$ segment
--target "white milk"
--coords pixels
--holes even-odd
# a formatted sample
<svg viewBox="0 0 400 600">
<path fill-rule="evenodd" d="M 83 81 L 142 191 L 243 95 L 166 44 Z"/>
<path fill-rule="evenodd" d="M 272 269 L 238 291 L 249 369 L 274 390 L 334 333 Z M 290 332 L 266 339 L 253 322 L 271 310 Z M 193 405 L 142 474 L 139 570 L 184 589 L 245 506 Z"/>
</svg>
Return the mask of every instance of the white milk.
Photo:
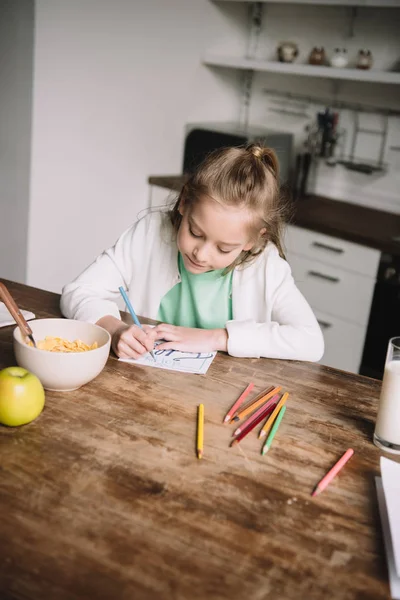
<svg viewBox="0 0 400 600">
<path fill-rule="evenodd" d="M 375 434 L 382 440 L 389 442 L 393 444 L 400 445 L 400 360 L 388 362 L 385 367 L 380 399 L 378 414 L 375 431 Z"/>
</svg>

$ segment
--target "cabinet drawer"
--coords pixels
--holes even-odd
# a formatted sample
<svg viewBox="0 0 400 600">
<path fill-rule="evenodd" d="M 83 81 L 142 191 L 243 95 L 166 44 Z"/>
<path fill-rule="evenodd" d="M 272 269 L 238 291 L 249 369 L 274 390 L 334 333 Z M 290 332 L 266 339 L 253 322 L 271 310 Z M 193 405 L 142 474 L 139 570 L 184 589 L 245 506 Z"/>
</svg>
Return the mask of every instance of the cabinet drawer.
<svg viewBox="0 0 400 600">
<path fill-rule="evenodd" d="M 364 325 L 368 322 L 375 282 L 373 279 L 302 257 L 290 253 L 288 257 L 296 284 L 311 306 L 324 312 L 334 315 L 347 321 Z"/>
<path fill-rule="evenodd" d="M 325 354 L 319 363 L 351 372 L 358 373 L 361 362 L 366 331 L 366 327 L 347 322 L 319 311 L 315 310 L 315 314 L 321 327 L 325 341 Z"/>
<path fill-rule="evenodd" d="M 293 253 L 301 255 L 320 262 L 370 277 L 375 279 L 380 258 L 380 251 L 336 238 L 295 226 L 289 226 L 286 231 L 285 242 L 288 253 Z"/>
</svg>

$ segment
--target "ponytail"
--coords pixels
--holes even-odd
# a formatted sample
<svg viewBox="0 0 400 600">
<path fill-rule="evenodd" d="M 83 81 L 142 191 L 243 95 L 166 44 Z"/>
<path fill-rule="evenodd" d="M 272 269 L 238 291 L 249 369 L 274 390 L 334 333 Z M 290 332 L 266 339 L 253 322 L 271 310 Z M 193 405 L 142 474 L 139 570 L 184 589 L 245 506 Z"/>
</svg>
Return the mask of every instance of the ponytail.
<svg viewBox="0 0 400 600">
<path fill-rule="evenodd" d="M 279 176 L 279 164 L 277 156 L 274 150 L 270 148 L 264 147 L 254 143 L 246 146 L 245 150 L 251 154 L 257 159 L 261 161 L 270 171 L 273 176 L 278 180 Z"/>
</svg>

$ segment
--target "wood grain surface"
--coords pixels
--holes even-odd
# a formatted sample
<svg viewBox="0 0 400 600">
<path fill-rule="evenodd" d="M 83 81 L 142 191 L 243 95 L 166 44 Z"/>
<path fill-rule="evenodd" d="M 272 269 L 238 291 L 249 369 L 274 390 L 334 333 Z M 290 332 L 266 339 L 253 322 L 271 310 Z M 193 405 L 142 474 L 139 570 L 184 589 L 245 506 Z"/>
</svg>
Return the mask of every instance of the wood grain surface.
<svg viewBox="0 0 400 600">
<path fill-rule="evenodd" d="M 291 216 L 290 220 L 292 224 L 373 248 L 399 256 L 400 252 L 400 215 L 395 214 L 346 202 L 339 201 L 317 195 L 310 194 L 294 202 L 290 210 Z M 178 192 L 181 188 L 186 178 L 182 175 L 170 176 L 152 176 L 148 177 L 148 183 Z"/>
<path fill-rule="evenodd" d="M 371 443 L 381 382 L 314 364 L 262 359 L 237 359 L 219 353 L 205 377 L 130 365 L 111 357 L 101 375 L 78 391 L 65 393 L 47 392 L 45 409 L 37 420 L 20 428 L 0 427 L 0 599 L 141 599 L 173 600 L 234 599 L 258 600 L 389 599 L 389 586 L 374 481 L 379 471 L 380 451 Z M 254 395 L 269 385 L 279 384 L 290 393 L 285 416 L 268 455 L 262 458 L 255 431 L 234 448 L 229 448 L 233 426 L 222 424 L 224 414 L 249 382 L 254 381 Z M 58 295 L 5 281 L 21 308 L 32 310 L 39 317 L 60 316 Z M 315 499 L 309 496 L 314 486 L 348 447 L 354 447 L 355 455 L 325 491 Z M 12 327 L 0 328 L 0 369 L 15 363 L 12 347 Z M 204 458 L 198 461 L 195 450 L 197 405 L 203 401 L 205 408 Z"/>
</svg>

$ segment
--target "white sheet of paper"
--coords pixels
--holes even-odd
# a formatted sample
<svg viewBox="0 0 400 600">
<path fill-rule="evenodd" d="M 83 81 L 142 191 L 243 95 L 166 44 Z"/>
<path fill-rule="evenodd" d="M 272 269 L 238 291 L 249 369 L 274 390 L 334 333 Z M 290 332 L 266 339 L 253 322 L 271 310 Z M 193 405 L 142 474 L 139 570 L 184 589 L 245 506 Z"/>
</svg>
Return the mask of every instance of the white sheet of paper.
<svg viewBox="0 0 400 600">
<path fill-rule="evenodd" d="M 3 302 L 0 302 L 0 327 L 8 326 L 11 325 L 15 325 L 16 323 L 14 319 Z M 35 318 L 34 313 L 25 310 L 21 310 L 21 314 L 22 313 L 26 320 L 31 320 Z"/>
<path fill-rule="evenodd" d="M 391 596 L 393 600 L 400 600 L 400 578 L 397 574 L 394 559 L 392 540 L 385 497 L 384 489 L 382 483 L 382 479 L 379 477 L 375 477 L 379 509 L 383 533 L 388 567 L 390 590 Z"/>
<path fill-rule="evenodd" d="M 202 353 L 196 353 L 182 352 L 174 350 L 159 350 L 155 349 L 154 353 L 156 360 L 155 362 L 149 353 L 139 359 L 130 359 L 120 358 L 121 361 L 141 365 L 158 368 L 182 372 L 194 374 L 205 374 L 214 359 L 216 352 Z"/>
<path fill-rule="evenodd" d="M 400 578 L 400 504 L 399 500 L 400 496 L 400 464 L 381 455 L 380 461 L 382 480 L 386 503 L 391 536 L 393 548 L 394 559 L 397 575 Z"/>
</svg>

